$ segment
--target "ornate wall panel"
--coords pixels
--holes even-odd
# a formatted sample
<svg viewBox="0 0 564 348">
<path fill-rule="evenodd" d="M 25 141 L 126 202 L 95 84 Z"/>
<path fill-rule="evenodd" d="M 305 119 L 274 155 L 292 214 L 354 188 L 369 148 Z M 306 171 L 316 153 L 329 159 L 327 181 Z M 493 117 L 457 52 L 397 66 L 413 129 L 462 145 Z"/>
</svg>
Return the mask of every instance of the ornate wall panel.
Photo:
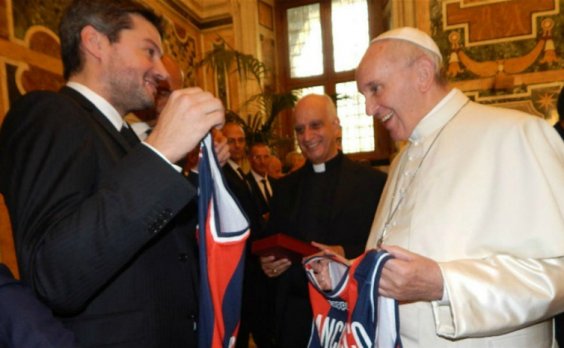
<svg viewBox="0 0 564 348">
<path fill-rule="evenodd" d="M 551 122 L 555 121 L 555 104 L 557 95 L 564 84 L 564 17 L 561 12 L 564 1 L 560 0 L 430 0 L 431 32 L 443 52 L 450 81 L 463 90 L 472 98 L 480 102 L 519 109 L 544 118 Z"/>
</svg>

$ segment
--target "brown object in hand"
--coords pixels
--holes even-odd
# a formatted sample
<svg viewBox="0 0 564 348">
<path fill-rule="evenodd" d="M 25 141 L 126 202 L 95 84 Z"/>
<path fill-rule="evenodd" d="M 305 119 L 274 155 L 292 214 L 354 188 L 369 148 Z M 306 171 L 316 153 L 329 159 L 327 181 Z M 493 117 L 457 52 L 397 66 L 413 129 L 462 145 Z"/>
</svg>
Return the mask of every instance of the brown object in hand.
<svg viewBox="0 0 564 348">
<path fill-rule="evenodd" d="M 308 243 L 282 233 L 279 233 L 253 242 L 251 249 L 252 253 L 259 256 L 269 256 L 273 255 L 277 259 L 286 258 L 292 261 L 301 263 L 303 257 L 305 257 L 320 252 L 320 249 Z"/>
</svg>

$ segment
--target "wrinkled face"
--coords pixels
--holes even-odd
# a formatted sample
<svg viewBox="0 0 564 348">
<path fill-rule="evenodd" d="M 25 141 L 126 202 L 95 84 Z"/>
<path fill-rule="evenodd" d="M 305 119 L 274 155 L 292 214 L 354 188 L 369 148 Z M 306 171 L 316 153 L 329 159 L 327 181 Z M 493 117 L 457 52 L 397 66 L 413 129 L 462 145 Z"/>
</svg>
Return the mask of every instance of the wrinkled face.
<svg viewBox="0 0 564 348">
<path fill-rule="evenodd" d="M 403 45 L 389 41 L 374 42 L 368 49 L 358 67 L 356 73 L 357 87 L 360 93 L 364 95 L 367 115 L 372 116 L 387 129 L 394 140 L 407 140 L 418 122 L 420 113 L 417 106 L 416 98 L 418 94 L 415 84 L 416 78 L 416 69 L 414 64 L 409 64 L 406 57 L 408 53 Z"/>
<path fill-rule="evenodd" d="M 251 147 L 249 157 L 249 162 L 253 171 L 262 176 L 266 175 L 268 170 L 268 166 L 271 158 L 271 152 L 269 147 L 264 145 L 255 145 Z"/>
<path fill-rule="evenodd" d="M 241 126 L 234 124 L 227 124 L 222 128 L 222 132 L 227 139 L 228 144 L 230 152 L 230 159 L 239 164 L 241 163 L 245 156 L 245 151 L 246 143 L 245 134 Z"/>
<path fill-rule="evenodd" d="M 306 100 L 304 98 L 297 104 L 294 113 L 294 129 L 297 137 L 298 143 L 304 156 L 315 164 L 323 163 L 334 157 L 338 152 L 336 143 L 338 124 L 336 117 L 330 117 L 327 105 L 321 98 L 310 98 Z"/>
<path fill-rule="evenodd" d="M 110 44 L 106 52 L 104 62 L 106 69 L 102 78 L 105 84 L 105 94 L 108 99 L 120 113 L 124 114 L 131 111 L 147 109 L 154 106 L 157 89 L 159 81 L 167 78 L 168 74 L 161 61 L 162 51 L 161 39 L 158 31 L 150 22 L 137 15 L 131 15 L 133 24 L 131 29 L 122 30 L 117 41 Z"/>
</svg>

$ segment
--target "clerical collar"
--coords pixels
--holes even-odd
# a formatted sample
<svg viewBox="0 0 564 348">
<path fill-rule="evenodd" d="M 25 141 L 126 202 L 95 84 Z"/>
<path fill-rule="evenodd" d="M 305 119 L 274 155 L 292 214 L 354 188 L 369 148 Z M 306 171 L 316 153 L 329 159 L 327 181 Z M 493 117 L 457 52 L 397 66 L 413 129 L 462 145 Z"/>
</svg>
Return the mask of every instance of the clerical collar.
<svg viewBox="0 0 564 348">
<path fill-rule="evenodd" d="M 314 172 L 319 173 L 325 172 L 326 168 L 325 167 L 325 163 L 320 163 L 318 164 L 313 164 L 313 168 Z"/>
<path fill-rule="evenodd" d="M 336 156 L 329 160 L 329 161 L 323 163 L 313 164 L 312 162 L 312 168 L 315 173 L 323 173 L 336 167 L 340 162 L 343 156 L 342 152 L 339 151 Z"/>
</svg>

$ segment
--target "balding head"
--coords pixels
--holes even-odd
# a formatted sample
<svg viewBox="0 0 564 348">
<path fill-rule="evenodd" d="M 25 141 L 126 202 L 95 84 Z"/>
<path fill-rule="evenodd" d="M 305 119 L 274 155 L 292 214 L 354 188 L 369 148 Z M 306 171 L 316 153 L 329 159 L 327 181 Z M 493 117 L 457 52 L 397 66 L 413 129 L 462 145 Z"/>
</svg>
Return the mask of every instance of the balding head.
<svg viewBox="0 0 564 348">
<path fill-rule="evenodd" d="M 337 145 L 337 140 L 339 123 L 337 117 L 336 108 L 331 98 L 326 95 L 321 95 L 311 94 L 303 97 L 296 104 L 293 115 L 294 123 L 294 128 L 299 145 L 305 157 L 315 164 L 323 163 L 336 156 L 338 152 Z"/>
<path fill-rule="evenodd" d="M 240 124 L 233 122 L 227 122 L 223 127 L 221 131 L 225 137 L 226 137 L 230 152 L 230 159 L 240 165 L 245 157 L 246 147 L 246 141 L 245 134 L 244 130 Z"/>
</svg>

